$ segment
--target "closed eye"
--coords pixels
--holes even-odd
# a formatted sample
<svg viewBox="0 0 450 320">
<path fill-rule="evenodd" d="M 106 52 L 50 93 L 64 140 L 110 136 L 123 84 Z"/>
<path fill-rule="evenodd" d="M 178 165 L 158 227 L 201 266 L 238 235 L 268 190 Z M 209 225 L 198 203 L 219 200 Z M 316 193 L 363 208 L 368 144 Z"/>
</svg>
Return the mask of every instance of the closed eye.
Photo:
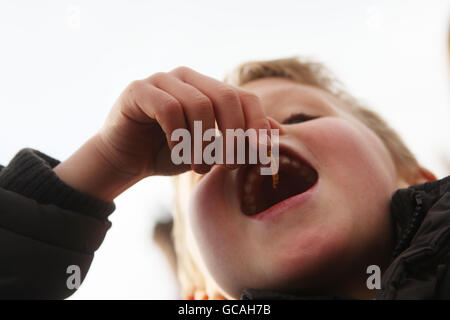
<svg viewBox="0 0 450 320">
<path fill-rule="evenodd" d="M 296 113 L 291 115 L 282 122 L 284 124 L 294 124 L 303 122 L 319 118 L 319 116 L 314 116 L 303 113 Z"/>
</svg>

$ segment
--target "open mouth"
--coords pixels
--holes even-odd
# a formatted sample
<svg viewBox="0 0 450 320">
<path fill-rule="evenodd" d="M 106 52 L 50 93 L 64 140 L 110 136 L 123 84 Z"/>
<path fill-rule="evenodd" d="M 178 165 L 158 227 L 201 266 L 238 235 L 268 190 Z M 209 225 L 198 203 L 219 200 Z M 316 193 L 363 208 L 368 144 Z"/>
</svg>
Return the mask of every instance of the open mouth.
<svg viewBox="0 0 450 320">
<path fill-rule="evenodd" d="M 312 188 L 316 183 L 318 179 L 318 174 L 315 169 L 297 155 L 280 148 L 278 177 L 278 184 L 274 189 L 272 175 L 260 175 L 260 165 L 250 165 L 243 168 L 241 183 L 241 209 L 244 214 L 250 216 L 256 215 L 279 203 L 280 203 L 292 197 L 303 193 Z"/>
</svg>

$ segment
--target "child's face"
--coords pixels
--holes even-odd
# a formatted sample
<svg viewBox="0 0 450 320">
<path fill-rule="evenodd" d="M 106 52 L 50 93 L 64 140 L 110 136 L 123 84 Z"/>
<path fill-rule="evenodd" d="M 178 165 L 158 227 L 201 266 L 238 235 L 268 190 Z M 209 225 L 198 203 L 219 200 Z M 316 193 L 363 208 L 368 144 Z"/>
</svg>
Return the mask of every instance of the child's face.
<svg viewBox="0 0 450 320">
<path fill-rule="evenodd" d="M 376 264 L 382 268 L 387 261 L 392 239 L 392 228 L 389 213 L 391 195 L 398 185 L 394 164 L 387 150 L 379 138 L 369 129 L 342 108 L 339 100 L 322 90 L 279 78 L 266 78 L 253 81 L 241 87 L 257 94 L 260 98 L 266 115 L 274 119 L 273 125 L 280 130 L 280 157 L 286 154 L 285 150 L 290 150 L 290 161 L 304 159 L 316 171 L 318 179 L 312 182 L 314 186 L 293 200 L 281 202 L 277 207 L 277 215 L 265 215 L 260 219 L 244 214 L 244 207 L 251 205 L 252 195 L 258 202 L 257 211 L 285 198 L 289 188 L 295 191 L 298 185 L 304 185 L 305 173 L 294 172 L 299 169 L 292 165 L 283 165 L 280 158 L 280 180 L 278 189 L 267 188 L 271 183 L 271 176 L 263 177 L 269 181 L 254 183 L 239 178 L 241 168 L 233 171 L 217 165 L 197 183 L 192 194 L 190 210 L 190 223 L 201 258 L 220 287 L 229 295 L 237 298 L 242 290 L 246 288 L 314 293 L 330 292 L 351 295 L 365 291 L 367 265 Z M 319 118 L 305 120 L 304 116 L 291 117 L 299 112 Z M 247 201 L 242 195 L 247 183 Z M 265 200 L 271 203 L 262 205 Z"/>
</svg>

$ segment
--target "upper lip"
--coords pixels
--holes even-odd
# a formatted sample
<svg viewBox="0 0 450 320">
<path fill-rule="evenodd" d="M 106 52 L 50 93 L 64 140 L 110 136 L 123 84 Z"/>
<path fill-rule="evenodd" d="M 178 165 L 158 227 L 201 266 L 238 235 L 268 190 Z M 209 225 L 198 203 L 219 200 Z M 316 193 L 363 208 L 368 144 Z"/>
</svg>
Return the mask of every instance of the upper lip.
<svg viewBox="0 0 450 320">
<path fill-rule="evenodd" d="M 242 201 L 243 191 L 246 174 L 249 169 L 254 165 L 250 164 L 246 164 L 238 169 L 237 180 L 237 188 L 235 188 L 236 193 L 239 205 L 241 205 Z M 317 171 L 317 169 L 307 160 L 295 150 L 291 147 L 285 144 L 279 144 L 278 147 L 279 151 L 279 155 L 287 155 L 287 156 L 298 160 L 306 164 L 312 168 Z"/>
</svg>

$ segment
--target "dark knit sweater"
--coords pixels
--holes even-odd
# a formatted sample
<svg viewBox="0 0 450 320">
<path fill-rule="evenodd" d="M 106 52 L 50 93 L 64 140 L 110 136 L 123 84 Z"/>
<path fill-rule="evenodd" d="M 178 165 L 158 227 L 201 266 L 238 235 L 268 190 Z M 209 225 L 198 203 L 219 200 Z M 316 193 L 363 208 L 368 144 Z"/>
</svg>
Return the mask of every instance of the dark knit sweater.
<svg viewBox="0 0 450 320">
<path fill-rule="evenodd" d="M 111 224 L 107 218 L 115 209 L 114 203 L 103 201 L 77 191 L 65 184 L 52 170 L 60 162 L 33 149 L 22 149 L 12 160 L 7 167 L 0 166 L 0 298 L 61 299 L 72 295 L 75 289 L 69 289 L 66 283 L 68 276 L 67 267 L 74 265 L 81 269 L 81 278 L 84 279 L 91 263 L 95 252 L 101 244 Z"/>
</svg>

